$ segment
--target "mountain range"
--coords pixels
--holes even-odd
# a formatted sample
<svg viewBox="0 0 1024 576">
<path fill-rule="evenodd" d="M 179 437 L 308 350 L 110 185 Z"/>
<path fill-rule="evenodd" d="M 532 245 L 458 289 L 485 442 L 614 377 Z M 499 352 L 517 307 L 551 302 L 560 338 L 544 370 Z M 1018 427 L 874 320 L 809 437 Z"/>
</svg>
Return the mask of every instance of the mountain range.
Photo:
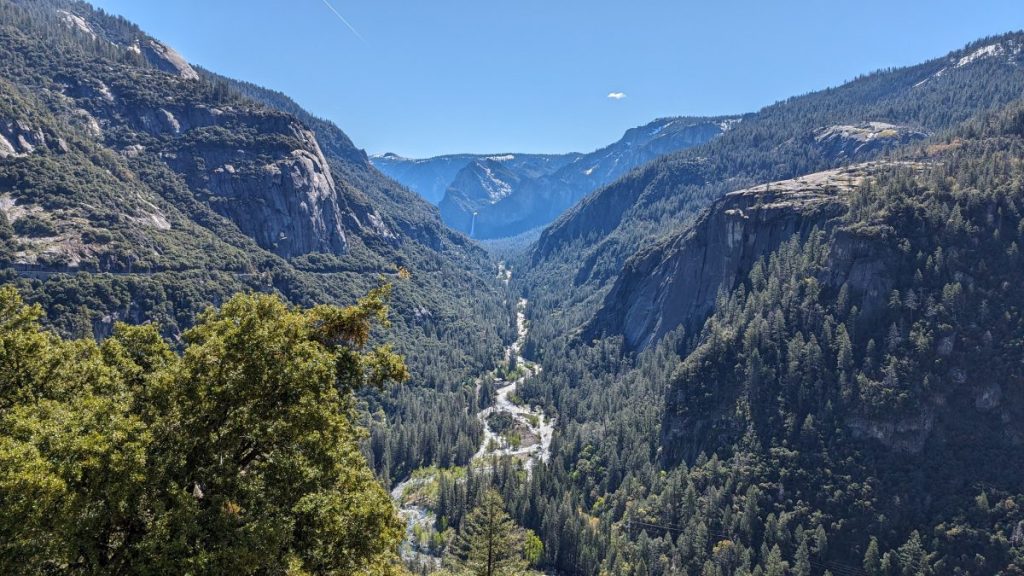
<svg viewBox="0 0 1024 576">
<path fill-rule="evenodd" d="M 736 117 L 708 118 L 662 118 L 643 126 L 628 130 L 620 140 L 601 149 L 587 154 L 538 155 L 534 154 L 450 155 L 418 160 L 386 154 L 370 159 L 378 169 L 437 205 L 446 224 L 474 238 L 487 239 L 511 237 L 546 225 L 588 193 L 617 179 L 632 170 L 659 156 L 705 143 L 727 131 L 742 118 Z"/>
<path fill-rule="evenodd" d="M 152 342 L 115 324 L 151 324 L 165 358 L 200 341 L 213 351 L 213 327 L 189 333 L 191 326 L 225 318 L 210 312 L 237 292 L 274 294 L 296 309 L 350 303 L 378 285 L 391 285 L 391 334 L 356 334 L 369 343 L 386 337 L 405 358 L 412 378 L 403 385 L 362 390 L 350 399 L 352 437 L 367 432 L 350 458 L 374 487 L 395 541 L 403 531 L 382 489 L 407 507 L 403 568 L 389 543 L 387 574 L 461 567 L 485 502 L 531 533 L 530 554 L 537 570 L 569 575 L 1014 574 L 1024 573 L 1024 273 L 1024 32 L 986 38 L 919 65 L 882 70 L 731 118 L 667 118 L 627 132 L 623 139 L 590 155 L 464 154 L 420 160 L 366 155 L 339 127 L 308 112 L 284 94 L 199 68 L 130 22 L 72 0 L 0 0 L 0 280 L 31 307 L 0 306 L 0 423 L 0 566 L 13 572 L 135 573 L 118 548 L 142 533 L 185 551 L 269 534 L 252 517 L 332 510 L 313 502 L 278 511 L 214 490 L 218 460 L 161 499 L 123 498 L 149 510 L 97 544 L 98 558 L 52 535 L 73 532 L 85 543 L 98 539 L 89 530 L 128 513 L 37 494 L 104 493 L 107 478 L 133 485 L 115 452 L 148 434 L 104 436 L 107 416 L 81 421 L 52 411 L 51 387 L 87 357 L 83 374 L 130 382 L 130 396 L 92 388 L 80 404 L 128 410 L 130 397 L 158 408 L 178 373 L 145 379 L 152 356 L 126 353 Z M 169 508 L 201 511 L 212 540 L 164 538 L 175 526 L 152 523 Z M 512 236 L 541 227 L 536 241 L 495 258 L 473 240 Z M 82 525 L 52 522 L 26 501 L 91 519 Z M 330 574 L 291 549 L 272 565 Z M 322 544 L 322 526 L 297 522 L 281 532 Z M 66 446 L 52 437 L 86 442 L 79 459 L 51 458 Z M 68 339 L 47 362 L 22 362 L 59 337 Z M 36 309 L 45 331 L 16 339 Z M 242 453 L 271 433 L 257 424 Z M 287 389 L 261 409 L 271 413 L 288 401 Z M 256 491 L 247 471 L 228 480 Z M 264 394 L 278 383 L 254 378 Z M 307 460 L 294 477 L 314 476 Z M 108 477 L 82 472 L 110 465 Z"/>
</svg>

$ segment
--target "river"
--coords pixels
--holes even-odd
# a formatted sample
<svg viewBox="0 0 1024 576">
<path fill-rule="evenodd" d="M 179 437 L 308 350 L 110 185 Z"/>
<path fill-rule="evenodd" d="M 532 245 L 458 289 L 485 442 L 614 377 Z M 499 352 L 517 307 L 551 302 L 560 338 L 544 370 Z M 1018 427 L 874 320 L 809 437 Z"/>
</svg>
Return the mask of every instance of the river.
<svg viewBox="0 0 1024 576">
<path fill-rule="evenodd" d="M 527 299 L 519 299 L 516 309 L 517 339 L 505 349 L 505 367 L 514 363 L 515 368 L 506 378 L 499 375 L 500 371 L 487 372 L 476 379 L 477 392 L 488 378 L 495 383 L 496 394 L 492 405 L 478 412 L 477 417 L 484 426 L 484 437 L 471 465 L 478 468 L 487 468 L 491 456 L 509 456 L 519 459 L 529 472 L 537 461 L 546 461 L 550 455 L 550 448 L 555 423 L 553 418 L 548 418 L 542 409 L 520 403 L 516 394 L 518 385 L 540 372 L 541 366 L 520 356 L 528 334 L 529 327 L 526 318 Z M 438 566 L 441 558 L 431 554 L 417 542 L 416 531 L 431 532 L 435 519 L 428 504 L 409 496 L 418 488 L 435 481 L 435 473 L 415 473 L 392 490 L 391 495 L 407 525 L 406 539 L 401 550 L 403 559 Z M 493 430 L 488 417 L 505 412 L 506 430 L 502 435 Z"/>
</svg>

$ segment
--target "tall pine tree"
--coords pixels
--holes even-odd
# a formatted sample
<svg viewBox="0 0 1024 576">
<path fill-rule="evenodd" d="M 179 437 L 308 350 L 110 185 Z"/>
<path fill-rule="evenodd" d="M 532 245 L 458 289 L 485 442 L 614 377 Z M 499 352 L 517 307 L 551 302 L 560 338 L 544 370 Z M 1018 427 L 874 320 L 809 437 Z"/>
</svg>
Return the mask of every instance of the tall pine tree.
<svg viewBox="0 0 1024 576">
<path fill-rule="evenodd" d="M 524 531 L 516 525 L 505 510 L 502 496 L 495 490 L 489 487 L 484 493 L 478 506 L 471 511 L 464 521 L 460 532 L 454 544 L 454 553 L 458 560 L 458 564 L 467 572 L 476 576 L 490 576 L 517 575 L 525 572 L 527 565 L 524 555 Z"/>
</svg>

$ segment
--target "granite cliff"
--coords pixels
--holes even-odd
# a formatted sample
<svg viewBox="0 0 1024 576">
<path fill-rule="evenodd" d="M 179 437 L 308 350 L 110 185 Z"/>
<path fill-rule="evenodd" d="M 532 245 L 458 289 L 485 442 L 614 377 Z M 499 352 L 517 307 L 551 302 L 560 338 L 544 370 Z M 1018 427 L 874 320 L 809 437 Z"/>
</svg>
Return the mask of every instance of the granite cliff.
<svg viewBox="0 0 1024 576">
<path fill-rule="evenodd" d="M 627 261 L 594 320 L 583 332 L 590 340 L 606 333 L 623 334 L 627 346 L 644 349 L 681 325 L 688 334 L 698 333 L 722 291 L 729 292 L 748 275 L 755 262 L 769 255 L 794 235 L 804 238 L 814 229 L 828 229 L 846 212 L 846 194 L 870 175 L 873 166 L 867 164 L 812 174 L 795 179 L 762 185 L 730 193 L 710 207 L 687 232 L 641 252 Z"/>
</svg>

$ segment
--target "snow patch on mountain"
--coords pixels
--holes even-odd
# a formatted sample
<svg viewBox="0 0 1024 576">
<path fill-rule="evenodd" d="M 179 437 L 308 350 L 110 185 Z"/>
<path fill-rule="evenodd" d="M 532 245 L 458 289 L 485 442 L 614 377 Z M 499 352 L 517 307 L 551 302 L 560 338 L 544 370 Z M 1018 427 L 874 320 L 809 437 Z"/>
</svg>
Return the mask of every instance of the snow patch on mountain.
<svg viewBox="0 0 1024 576">
<path fill-rule="evenodd" d="M 735 118 L 728 118 L 721 121 L 718 125 L 722 132 L 726 132 L 730 130 L 742 121 L 742 117 L 737 117 Z"/>
<path fill-rule="evenodd" d="M 958 57 L 954 56 L 949 58 L 949 64 L 931 75 L 914 84 L 914 89 L 924 85 L 930 80 L 942 77 L 951 70 L 962 68 L 989 58 L 1005 57 L 1008 64 L 1017 65 L 1017 59 L 1024 50 L 1024 44 L 1013 39 L 982 46 Z"/>
<path fill-rule="evenodd" d="M 1002 44 L 996 43 L 997 44 L 988 45 L 978 49 L 960 59 L 955 66 L 957 68 L 965 66 L 983 58 L 999 56 L 1005 53 L 1006 50 Z"/>
<path fill-rule="evenodd" d="M 483 177 L 481 181 L 482 186 L 487 193 L 492 204 L 508 196 L 512 191 L 511 185 L 497 177 L 491 168 L 481 163 L 481 167 L 484 173 Z"/>
<path fill-rule="evenodd" d="M 669 127 L 677 122 L 674 120 L 667 123 L 655 126 L 650 132 L 650 136 L 656 136 Z"/>
</svg>

